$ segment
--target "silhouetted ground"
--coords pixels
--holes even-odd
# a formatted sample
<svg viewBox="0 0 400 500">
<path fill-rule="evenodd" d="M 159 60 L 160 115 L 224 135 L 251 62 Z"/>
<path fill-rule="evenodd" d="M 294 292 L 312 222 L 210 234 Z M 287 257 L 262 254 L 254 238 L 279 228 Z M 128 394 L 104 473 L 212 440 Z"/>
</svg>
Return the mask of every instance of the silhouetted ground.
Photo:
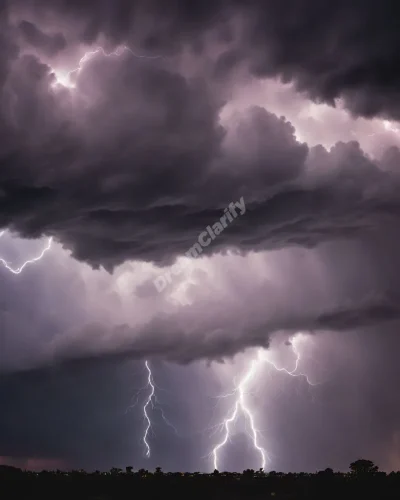
<svg viewBox="0 0 400 500">
<path fill-rule="evenodd" d="M 317 500 L 333 499 L 337 500 L 346 499 L 400 499 L 400 472 L 383 473 L 369 460 L 358 460 L 350 465 L 350 473 L 334 472 L 331 468 L 313 474 L 305 473 L 285 473 L 247 470 L 242 473 L 229 473 L 215 471 L 211 474 L 189 473 L 163 473 L 159 467 L 154 473 L 142 469 L 135 472 L 128 466 L 125 472 L 120 469 L 112 469 L 108 472 L 87 473 L 83 471 L 54 471 L 32 472 L 6 466 L 0 466 L 0 498 L 5 500 L 34 499 L 103 500 L 136 498 L 141 500 L 164 499 L 203 499 L 207 500 L 222 499 L 232 500 L 241 499 L 313 499 Z"/>
</svg>

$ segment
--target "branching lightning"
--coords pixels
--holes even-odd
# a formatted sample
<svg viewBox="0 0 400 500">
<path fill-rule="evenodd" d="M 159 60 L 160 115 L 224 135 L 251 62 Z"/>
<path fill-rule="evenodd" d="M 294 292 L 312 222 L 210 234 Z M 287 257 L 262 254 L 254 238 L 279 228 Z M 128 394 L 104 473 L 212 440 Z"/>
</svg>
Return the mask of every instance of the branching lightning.
<svg viewBox="0 0 400 500">
<path fill-rule="evenodd" d="M 149 432 L 151 428 L 151 421 L 149 417 L 147 409 L 149 405 L 153 405 L 153 400 L 155 393 L 155 386 L 153 380 L 152 373 L 147 359 L 145 362 L 145 366 L 147 370 L 148 374 L 148 385 L 151 389 L 147 399 L 143 407 L 143 412 L 146 423 L 145 431 L 143 436 L 143 440 L 146 450 L 146 457 L 149 458 L 151 454 L 151 449 L 147 439 Z"/>
<path fill-rule="evenodd" d="M 259 443 L 260 430 L 256 428 L 255 419 L 252 410 L 250 409 L 246 400 L 246 395 L 249 394 L 248 388 L 249 384 L 254 378 L 261 363 L 265 361 L 277 371 L 284 372 L 288 375 L 294 377 L 303 377 L 309 385 L 313 386 L 318 385 L 311 382 L 309 378 L 306 374 L 298 372 L 301 357 L 298 346 L 299 335 L 292 337 L 290 345 L 296 357 L 294 369 L 290 370 L 283 367 L 279 367 L 272 359 L 269 351 L 259 350 L 257 358 L 252 360 L 247 371 L 243 376 L 233 392 L 221 396 L 218 398 L 225 398 L 236 395 L 235 404 L 226 417 L 217 427 L 224 429 L 224 436 L 221 442 L 214 447 L 211 453 L 213 460 L 213 467 L 218 470 L 218 453 L 227 443 L 230 439 L 232 425 L 236 420 L 240 410 L 250 425 L 249 436 L 252 440 L 253 446 L 260 457 L 260 467 L 264 469 L 268 459 L 268 454 L 264 448 Z"/>
<path fill-rule="evenodd" d="M 151 447 L 149 441 L 150 432 L 154 434 L 153 423 L 151 419 L 150 412 L 155 411 L 159 412 L 164 422 L 167 426 L 172 428 L 175 434 L 179 434 L 177 430 L 171 422 L 167 418 L 159 400 L 158 400 L 156 391 L 157 387 L 155 383 L 149 361 L 147 359 L 144 364 L 147 374 L 147 381 L 145 387 L 139 390 L 135 398 L 135 402 L 127 409 L 129 410 L 137 405 L 139 398 L 139 393 L 145 390 L 149 391 L 142 408 L 144 423 L 145 421 L 145 427 L 142 439 L 144 445 L 146 458 L 150 458 L 151 454 Z"/>
<path fill-rule="evenodd" d="M 267 454 L 264 448 L 259 445 L 259 430 L 257 430 L 252 412 L 248 407 L 245 400 L 246 390 L 249 383 L 253 378 L 257 370 L 261 360 L 260 357 L 257 359 L 252 361 L 248 370 L 232 394 L 237 394 L 236 401 L 230 416 L 225 419 L 221 425 L 225 431 L 224 439 L 218 444 L 214 448 L 212 452 L 214 469 L 218 469 L 218 451 L 223 448 L 230 438 L 231 425 L 236 419 L 240 409 L 250 423 L 251 435 L 254 447 L 260 455 L 261 461 L 261 467 L 264 468 L 266 464 Z"/>
<path fill-rule="evenodd" d="M 298 372 L 301 357 L 300 353 L 298 349 L 298 342 L 301 337 L 299 333 L 297 336 L 293 337 L 290 344 L 292 348 L 292 350 L 296 357 L 295 361 L 295 365 L 293 370 L 289 370 L 284 367 L 278 367 L 276 363 L 273 360 L 271 356 L 269 351 L 260 351 L 260 356 L 272 366 L 276 371 L 283 372 L 293 377 L 304 377 L 304 378 L 310 386 L 315 386 L 320 384 L 311 382 L 308 376 L 304 373 Z"/>
<path fill-rule="evenodd" d="M 39 261 L 43 258 L 46 253 L 46 252 L 50 250 L 52 245 L 52 238 L 49 238 L 47 243 L 45 247 L 43 249 L 39 256 L 35 257 L 24 262 L 20 267 L 14 268 L 9 265 L 3 258 L 0 258 L 0 262 L 7 270 L 16 275 L 17 275 L 21 274 L 24 269 L 29 265 L 33 264 Z M 4 236 L 4 231 L 3 231 L 1 232 L 0 233 L 0 237 Z"/>
</svg>

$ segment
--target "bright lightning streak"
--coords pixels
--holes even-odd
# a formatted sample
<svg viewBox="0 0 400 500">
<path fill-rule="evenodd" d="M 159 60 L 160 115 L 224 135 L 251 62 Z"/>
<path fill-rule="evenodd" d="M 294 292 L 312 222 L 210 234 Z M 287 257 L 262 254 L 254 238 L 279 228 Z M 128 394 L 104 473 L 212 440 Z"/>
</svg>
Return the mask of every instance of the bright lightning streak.
<svg viewBox="0 0 400 500">
<path fill-rule="evenodd" d="M 145 428 L 142 440 L 144 444 L 145 448 L 145 456 L 150 459 L 151 453 L 151 448 L 149 442 L 149 435 L 152 430 L 152 422 L 149 413 L 150 409 L 159 411 L 163 420 L 165 424 L 172 428 L 176 434 L 178 434 L 177 430 L 166 417 L 164 412 L 157 398 L 156 391 L 156 385 L 154 381 L 151 368 L 147 359 L 145 362 L 145 366 L 147 373 L 147 382 L 146 387 L 150 389 L 147 397 L 144 403 L 143 408 L 143 414 L 145 422 Z"/>
<path fill-rule="evenodd" d="M 147 409 L 150 404 L 153 405 L 153 400 L 155 393 L 155 388 L 152 377 L 152 373 L 147 360 L 145 362 L 145 366 L 147 370 L 148 374 L 148 385 L 151 389 L 150 393 L 143 407 L 144 418 L 145 418 L 147 425 L 144 433 L 143 440 L 144 444 L 146 448 L 146 457 L 149 458 L 151 454 L 151 450 L 147 438 L 148 438 L 148 434 L 151 428 L 151 421 L 148 415 Z"/>
<path fill-rule="evenodd" d="M 218 452 L 226 445 L 230 438 L 231 434 L 231 424 L 234 423 L 240 410 L 250 424 L 250 436 L 252 440 L 254 448 L 261 457 L 260 466 L 264 470 L 268 456 L 264 448 L 259 444 L 259 436 L 260 432 L 255 425 L 255 419 L 251 410 L 246 403 L 245 396 L 248 392 L 246 389 L 249 383 L 254 377 L 261 362 L 265 361 L 273 367 L 276 371 L 283 372 L 292 377 L 304 377 L 309 385 L 313 386 L 318 385 L 311 382 L 308 376 L 303 373 L 298 373 L 299 365 L 301 358 L 297 343 L 300 338 L 300 333 L 291 339 L 291 344 L 292 350 L 296 357 L 294 369 L 290 370 L 283 367 L 278 367 L 271 359 L 268 352 L 259 350 L 257 359 L 251 361 L 250 366 L 238 385 L 233 392 L 220 396 L 219 399 L 228 397 L 233 395 L 237 395 L 234 407 L 230 413 L 230 416 L 225 418 L 219 426 L 225 430 L 223 439 L 220 443 L 216 445 L 212 451 L 214 469 L 218 469 Z"/>
<path fill-rule="evenodd" d="M 311 382 L 309 378 L 306 374 L 302 373 L 296 373 L 298 370 L 301 357 L 300 353 L 297 346 L 297 343 L 300 338 L 300 334 L 291 339 L 291 345 L 293 353 L 296 355 L 295 364 L 293 370 L 289 370 L 283 367 L 278 367 L 274 362 L 269 356 L 269 352 L 265 352 L 265 351 L 260 354 L 264 360 L 268 362 L 276 371 L 283 372 L 293 377 L 304 377 L 307 382 L 310 386 L 315 386 L 320 384 Z"/>
<path fill-rule="evenodd" d="M 42 251 L 39 256 L 36 257 L 26 261 L 19 267 L 17 268 L 13 268 L 2 258 L 0 258 L 0 262 L 7 270 L 16 275 L 17 275 L 21 274 L 24 269 L 29 265 L 33 264 L 39 261 L 44 257 L 45 253 L 51 249 L 52 243 L 52 238 L 49 238 L 47 244 Z M 3 230 L 0 234 L 0 237 L 3 236 L 4 232 Z"/>
<path fill-rule="evenodd" d="M 83 56 L 79 61 L 78 66 L 67 73 L 63 74 L 59 71 L 53 71 L 56 77 L 57 83 L 70 88 L 75 88 L 75 84 L 71 81 L 71 77 L 75 74 L 79 74 L 79 73 L 83 68 L 86 62 L 90 60 L 99 53 L 105 57 L 111 57 L 115 56 L 119 57 L 126 52 L 131 53 L 135 58 L 156 59 L 163 57 L 159 55 L 151 56 L 136 54 L 133 50 L 126 46 L 119 46 L 115 51 L 108 53 L 101 47 L 96 48 L 95 50 L 86 52 Z"/>
<path fill-rule="evenodd" d="M 246 404 L 245 397 L 246 392 L 245 391 L 248 384 L 253 378 L 256 372 L 261 359 L 259 358 L 251 362 L 249 369 L 240 382 L 233 394 L 237 393 L 238 394 L 231 416 L 225 419 L 222 425 L 225 430 L 225 435 L 223 440 L 215 446 L 212 452 L 214 469 L 218 469 L 218 451 L 225 446 L 230 437 L 230 425 L 236 420 L 239 410 L 241 410 L 248 420 L 250 424 L 252 438 L 254 447 L 260 455 L 261 459 L 261 467 L 265 468 L 267 457 L 266 451 L 259 445 L 258 440 L 259 432 L 255 426 L 255 423 L 253 415 L 251 411 Z"/>
</svg>

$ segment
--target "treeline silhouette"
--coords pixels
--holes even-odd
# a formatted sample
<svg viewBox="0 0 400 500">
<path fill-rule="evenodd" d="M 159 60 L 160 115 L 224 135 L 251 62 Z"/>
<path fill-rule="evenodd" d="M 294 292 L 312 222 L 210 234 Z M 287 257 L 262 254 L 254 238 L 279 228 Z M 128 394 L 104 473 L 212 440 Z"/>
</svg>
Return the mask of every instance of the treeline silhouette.
<svg viewBox="0 0 400 500">
<path fill-rule="evenodd" d="M 400 472 L 387 473 L 379 471 L 377 466 L 370 460 L 360 459 L 350 464 L 350 472 L 335 472 L 330 468 L 314 473 L 285 473 L 270 471 L 248 469 L 241 473 L 223 472 L 215 471 L 209 474 L 196 472 L 192 473 L 171 472 L 165 473 L 159 467 L 153 472 L 143 469 L 136 471 L 131 467 L 124 469 L 113 468 L 108 472 L 97 472 L 89 473 L 82 470 L 65 472 L 60 470 L 36 472 L 26 471 L 10 466 L 0 466 L 0 498 L 4 500 L 13 499 L 50 499 L 87 500 L 138 499 L 142 500 L 163 499 L 203 499 L 208 500 L 265 499 L 313 499 L 317 500 L 332 499 L 339 500 L 343 499 L 362 500 L 372 498 L 377 499 L 400 499 Z"/>
</svg>

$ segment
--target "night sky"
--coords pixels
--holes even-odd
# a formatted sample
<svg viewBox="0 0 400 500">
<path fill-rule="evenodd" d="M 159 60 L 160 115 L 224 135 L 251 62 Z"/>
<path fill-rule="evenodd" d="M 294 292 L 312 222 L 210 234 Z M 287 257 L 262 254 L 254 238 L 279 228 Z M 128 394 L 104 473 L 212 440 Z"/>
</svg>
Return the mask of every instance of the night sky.
<svg viewBox="0 0 400 500">
<path fill-rule="evenodd" d="M 257 469 L 310 472 L 328 467 L 344 470 L 359 457 L 371 459 L 384 470 L 400 469 L 400 235 L 400 4 L 389 0 L 21 0 L 0 1 L 0 463 L 29 468 L 102 469 L 121 467 L 212 472 L 215 466 L 213 448 L 226 441 L 217 451 L 219 470 Z M 246 207 L 229 216 L 196 258 L 189 250 L 242 199 Z"/>
</svg>

